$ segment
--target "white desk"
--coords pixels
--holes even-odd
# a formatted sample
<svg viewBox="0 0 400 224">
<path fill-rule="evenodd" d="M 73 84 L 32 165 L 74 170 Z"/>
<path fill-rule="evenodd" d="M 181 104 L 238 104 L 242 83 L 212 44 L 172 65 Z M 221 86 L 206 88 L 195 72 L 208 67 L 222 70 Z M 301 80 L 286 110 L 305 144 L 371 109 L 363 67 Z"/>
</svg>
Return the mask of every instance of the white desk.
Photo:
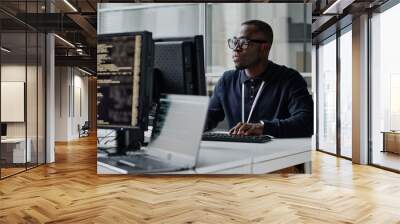
<svg viewBox="0 0 400 224">
<path fill-rule="evenodd" d="M 25 163 L 25 159 L 27 163 L 31 161 L 31 145 L 32 143 L 30 138 L 24 139 L 26 138 L 7 138 L 5 139 L 1 139 L 1 141 L 2 147 L 6 147 L 7 148 L 2 148 L 3 153 L 4 152 L 11 149 L 7 147 L 13 147 L 11 148 L 12 152 L 12 163 Z M 25 152 L 25 146 L 26 142 L 28 143 Z"/>
<path fill-rule="evenodd" d="M 303 163 L 305 173 L 311 173 L 311 138 L 292 138 L 290 139 L 274 139 L 271 141 L 263 144 L 251 143 L 216 142 L 206 141 L 202 142 L 199 155 L 199 160 L 195 169 L 191 170 L 167 173 L 170 174 L 257 174 L 268 173 Z M 97 170 L 99 174 L 121 174 L 127 172 L 116 167 L 110 167 L 109 165 L 98 162 Z"/>
</svg>

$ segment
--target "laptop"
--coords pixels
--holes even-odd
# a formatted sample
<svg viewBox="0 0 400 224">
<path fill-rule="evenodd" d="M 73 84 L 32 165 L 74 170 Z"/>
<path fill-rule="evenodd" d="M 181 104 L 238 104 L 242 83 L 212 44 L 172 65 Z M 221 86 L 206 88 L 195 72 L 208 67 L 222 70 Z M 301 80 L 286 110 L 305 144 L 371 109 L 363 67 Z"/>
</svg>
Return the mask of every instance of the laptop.
<svg viewBox="0 0 400 224">
<path fill-rule="evenodd" d="M 117 156 L 106 158 L 98 158 L 98 164 L 111 168 L 117 169 L 122 173 L 132 174 L 151 173 L 157 173 L 193 169 L 198 161 L 200 145 L 201 140 L 208 107 L 209 98 L 205 96 L 177 95 L 168 95 L 160 100 L 160 111 L 158 115 L 157 127 L 153 127 L 153 133 L 152 138 L 147 148 L 139 152 L 132 155 L 122 156 Z"/>
</svg>

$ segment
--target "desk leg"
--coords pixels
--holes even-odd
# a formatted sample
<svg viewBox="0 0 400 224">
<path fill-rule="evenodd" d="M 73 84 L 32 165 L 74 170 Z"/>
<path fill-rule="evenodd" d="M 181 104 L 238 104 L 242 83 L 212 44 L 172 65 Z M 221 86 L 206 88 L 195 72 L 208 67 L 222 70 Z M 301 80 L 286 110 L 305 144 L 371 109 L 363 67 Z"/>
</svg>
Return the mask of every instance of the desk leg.
<svg viewBox="0 0 400 224">
<path fill-rule="evenodd" d="M 310 161 L 311 162 L 307 162 L 303 164 L 304 170 L 304 174 L 311 174 L 312 170 L 312 162 Z"/>
</svg>

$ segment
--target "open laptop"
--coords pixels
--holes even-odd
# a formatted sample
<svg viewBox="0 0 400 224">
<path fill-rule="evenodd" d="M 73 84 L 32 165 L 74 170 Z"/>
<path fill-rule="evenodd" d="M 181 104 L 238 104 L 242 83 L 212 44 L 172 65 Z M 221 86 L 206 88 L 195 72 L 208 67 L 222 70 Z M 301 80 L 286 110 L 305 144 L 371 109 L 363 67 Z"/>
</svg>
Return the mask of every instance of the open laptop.
<svg viewBox="0 0 400 224">
<path fill-rule="evenodd" d="M 160 111 L 158 117 L 157 127 L 153 127 L 153 136 L 147 148 L 136 154 L 127 156 L 117 156 L 106 158 L 98 158 L 98 163 L 104 166 L 119 169 L 121 173 L 129 173 L 133 174 L 148 173 L 156 173 L 192 169 L 195 167 L 198 159 L 201 139 L 207 113 L 209 98 L 205 96 L 173 95 L 166 95 L 166 97 L 160 100 Z"/>
</svg>

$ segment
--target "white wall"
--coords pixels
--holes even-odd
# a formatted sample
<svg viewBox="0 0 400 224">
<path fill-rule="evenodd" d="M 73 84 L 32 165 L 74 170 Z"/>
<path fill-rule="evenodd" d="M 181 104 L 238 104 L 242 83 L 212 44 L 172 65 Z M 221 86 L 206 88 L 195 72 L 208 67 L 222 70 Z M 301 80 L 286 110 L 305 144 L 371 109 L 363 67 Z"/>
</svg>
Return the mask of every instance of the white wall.
<svg viewBox="0 0 400 224">
<path fill-rule="evenodd" d="M 78 125 L 83 125 L 85 121 L 88 121 L 88 78 L 82 75 L 85 75 L 75 68 L 69 67 L 56 67 L 55 100 L 55 141 L 68 141 L 79 138 Z"/>
<path fill-rule="evenodd" d="M 69 79 L 70 79 L 68 69 L 67 67 L 56 67 L 55 70 L 55 141 L 68 141 L 68 131 L 69 107 L 68 103 L 69 97 L 69 92 L 68 88 L 70 82 Z"/>
<path fill-rule="evenodd" d="M 26 70 L 25 64 L 23 65 L 14 64 L 11 64 L 7 65 L 2 65 L 1 68 L 1 75 L 2 81 L 18 81 L 25 82 L 25 73 L 26 75 L 25 68 Z"/>
<path fill-rule="evenodd" d="M 82 77 L 80 71 L 77 75 L 76 72 L 78 70 L 75 70 L 74 81 L 73 86 L 74 84 L 74 93 L 73 91 L 74 96 L 72 96 L 74 100 L 74 102 L 70 104 L 75 106 L 72 109 L 72 113 L 71 128 L 72 126 L 71 134 L 73 138 L 77 138 L 79 137 L 78 128 L 77 129 L 78 123 L 81 127 L 83 125 L 85 121 L 88 121 L 88 105 L 89 107 L 88 98 L 88 78 L 83 76 Z"/>
</svg>

